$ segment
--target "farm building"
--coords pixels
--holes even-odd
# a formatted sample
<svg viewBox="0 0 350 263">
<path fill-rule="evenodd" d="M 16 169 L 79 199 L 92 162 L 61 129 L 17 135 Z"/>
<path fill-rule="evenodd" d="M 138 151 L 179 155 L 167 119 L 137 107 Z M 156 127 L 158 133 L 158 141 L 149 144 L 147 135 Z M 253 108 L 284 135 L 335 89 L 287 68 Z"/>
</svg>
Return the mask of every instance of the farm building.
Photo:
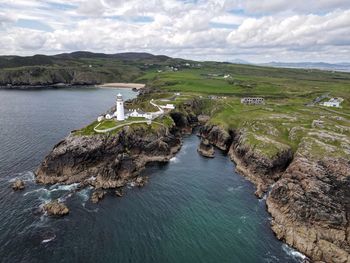
<svg viewBox="0 0 350 263">
<path fill-rule="evenodd" d="M 342 107 L 340 105 L 343 101 L 343 99 L 341 98 L 331 98 L 330 100 L 322 103 L 320 104 L 327 107 L 334 107 L 338 108 Z"/>
</svg>

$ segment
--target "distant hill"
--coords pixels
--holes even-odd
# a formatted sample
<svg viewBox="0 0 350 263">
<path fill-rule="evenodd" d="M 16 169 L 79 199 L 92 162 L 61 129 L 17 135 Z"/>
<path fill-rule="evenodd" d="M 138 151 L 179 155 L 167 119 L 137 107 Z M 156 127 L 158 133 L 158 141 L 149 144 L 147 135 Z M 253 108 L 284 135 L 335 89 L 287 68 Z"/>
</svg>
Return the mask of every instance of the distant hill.
<svg viewBox="0 0 350 263">
<path fill-rule="evenodd" d="M 144 60 L 151 60 L 153 59 L 159 61 L 170 59 L 171 58 L 166 56 L 160 55 L 154 55 L 149 53 L 135 52 L 131 52 L 112 54 L 96 53 L 84 51 L 78 51 L 76 52 L 59 54 L 54 56 L 53 57 L 61 59 L 72 59 L 93 58 L 99 58 L 118 59 L 127 61 Z"/>
<path fill-rule="evenodd" d="M 37 55 L 24 57 L 18 56 L 0 56 L 0 87 L 13 88 L 21 87 L 21 88 L 38 86 L 87 85 L 109 82 L 117 82 L 132 81 L 139 77 L 148 69 L 158 69 L 167 66 L 176 66 L 186 60 L 174 59 L 166 56 L 143 53 L 132 52 L 112 54 L 96 53 L 84 51 L 77 51 L 77 52 L 57 54 L 52 56 L 42 55 Z"/>
<path fill-rule="evenodd" d="M 320 62 L 302 62 L 296 63 L 276 62 L 269 62 L 271 63 L 266 63 L 260 64 L 258 65 L 265 66 L 277 67 L 288 68 L 297 68 L 312 69 L 316 69 L 334 71 L 339 71 L 350 72 L 350 63 L 336 63 L 336 64 Z"/>
</svg>

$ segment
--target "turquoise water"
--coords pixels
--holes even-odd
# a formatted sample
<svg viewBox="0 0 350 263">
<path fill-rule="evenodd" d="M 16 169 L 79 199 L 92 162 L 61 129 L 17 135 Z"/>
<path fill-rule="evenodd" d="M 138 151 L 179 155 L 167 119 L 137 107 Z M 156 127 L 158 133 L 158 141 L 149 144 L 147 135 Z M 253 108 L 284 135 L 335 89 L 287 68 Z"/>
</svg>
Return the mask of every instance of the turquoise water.
<svg viewBox="0 0 350 263">
<path fill-rule="evenodd" d="M 198 155 L 196 150 L 199 140 L 196 136 L 186 136 L 180 153 L 167 164 L 148 166 L 142 174 L 150 176 L 149 183 L 141 189 L 128 186 L 124 198 L 117 198 L 111 194 L 95 206 L 88 201 L 89 188 L 71 196 L 67 195 L 76 185 L 43 187 L 33 183 L 33 171 L 51 148 L 71 130 L 85 125 L 112 105 L 117 91 L 109 89 L 90 89 L 20 91 L 0 91 L 0 181 L 0 254 L 1 262 L 260 262 L 301 262 L 301 256 L 276 239 L 269 227 L 269 216 L 266 211 L 264 201 L 256 199 L 254 195 L 254 187 L 246 180 L 234 172 L 234 166 L 227 156 L 217 150 L 216 159 L 207 159 Z M 48 218 L 37 211 L 38 207 L 53 198 L 62 198 L 72 210 L 69 216 L 59 219 Z M 26 180 L 27 187 L 24 192 L 12 192 L 8 185 L 16 176 Z M 130 98 L 136 94 L 124 89 L 123 95 Z"/>
</svg>

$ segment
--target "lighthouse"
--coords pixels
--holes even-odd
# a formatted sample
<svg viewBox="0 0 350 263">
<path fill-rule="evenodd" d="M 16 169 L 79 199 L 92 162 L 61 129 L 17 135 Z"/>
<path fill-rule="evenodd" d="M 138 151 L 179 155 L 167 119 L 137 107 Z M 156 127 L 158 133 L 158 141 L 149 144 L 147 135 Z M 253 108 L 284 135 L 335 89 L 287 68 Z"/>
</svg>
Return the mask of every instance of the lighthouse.
<svg viewBox="0 0 350 263">
<path fill-rule="evenodd" d="M 122 95 L 119 93 L 117 96 L 116 103 L 117 119 L 119 121 L 123 121 L 125 119 L 124 112 L 124 104 Z"/>
</svg>

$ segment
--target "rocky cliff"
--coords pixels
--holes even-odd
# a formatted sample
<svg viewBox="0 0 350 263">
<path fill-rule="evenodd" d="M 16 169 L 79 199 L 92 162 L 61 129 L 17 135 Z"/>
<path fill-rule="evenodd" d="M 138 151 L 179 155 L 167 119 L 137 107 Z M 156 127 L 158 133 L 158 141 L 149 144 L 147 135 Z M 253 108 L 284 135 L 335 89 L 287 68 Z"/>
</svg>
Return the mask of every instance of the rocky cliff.
<svg viewBox="0 0 350 263">
<path fill-rule="evenodd" d="M 202 128 L 200 133 L 202 137 L 207 139 L 214 145 L 224 150 L 228 150 L 229 155 L 236 164 L 237 171 L 254 183 L 257 187 L 256 195 L 261 197 L 266 193 L 268 210 L 273 218 L 271 225 L 277 237 L 308 256 L 315 261 L 341 263 L 350 263 L 350 159 L 329 155 L 328 157 L 324 155 L 312 156 L 308 143 L 302 143 L 294 155 L 291 149 L 284 145 L 279 145 L 278 150 L 273 156 L 267 156 L 247 143 L 245 130 L 227 131 L 216 126 L 208 125 Z"/>
<path fill-rule="evenodd" d="M 120 131 L 116 133 L 84 136 L 72 133 L 54 147 L 35 172 L 37 182 L 45 184 L 63 183 L 68 184 L 75 183 L 88 184 L 92 185 L 96 188 L 114 188 L 123 186 L 130 180 L 136 176 L 145 166 L 148 162 L 166 162 L 170 160 L 181 147 L 181 134 L 191 132 L 193 127 L 197 125 L 196 111 L 200 109 L 200 102 L 192 99 L 171 113 L 174 123 L 171 127 L 162 126 L 158 128 L 154 128 L 145 124 L 140 125 L 126 126 Z"/>
<path fill-rule="evenodd" d="M 127 74 L 121 71 L 116 70 L 88 68 L 88 66 L 73 68 L 75 67 L 48 67 L 36 66 L 34 67 L 27 67 L 12 69 L 5 69 L 0 71 L 0 88 L 26 88 L 37 87 L 39 88 L 51 86 L 56 87 L 78 85 L 90 85 L 99 84 L 107 82 L 126 82 L 134 80 L 138 75 L 137 71 Z"/>
<path fill-rule="evenodd" d="M 350 227 L 349 223 L 350 215 L 350 161 L 342 158 L 331 158 L 325 157 L 321 159 L 313 159 L 308 156 L 298 154 L 281 178 L 273 187 L 270 194 L 267 199 L 268 210 L 271 214 L 273 218 L 272 227 L 278 238 L 283 240 L 288 244 L 298 249 L 316 261 L 335 262 L 350 263 Z"/>
<path fill-rule="evenodd" d="M 114 135 L 76 136 L 72 134 L 56 145 L 52 151 L 45 159 L 36 172 L 36 178 L 37 182 L 46 184 L 63 183 L 87 182 L 92 184 L 97 188 L 110 188 L 121 187 L 130 179 L 136 176 L 139 172 L 148 162 L 159 161 L 159 162 L 168 161 L 179 149 L 181 145 L 181 141 L 179 137 L 175 135 L 175 131 L 170 130 L 166 128 L 161 128 L 156 131 L 150 129 L 144 126 L 138 126 L 134 127 L 126 127 L 120 132 Z"/>
</svg>

